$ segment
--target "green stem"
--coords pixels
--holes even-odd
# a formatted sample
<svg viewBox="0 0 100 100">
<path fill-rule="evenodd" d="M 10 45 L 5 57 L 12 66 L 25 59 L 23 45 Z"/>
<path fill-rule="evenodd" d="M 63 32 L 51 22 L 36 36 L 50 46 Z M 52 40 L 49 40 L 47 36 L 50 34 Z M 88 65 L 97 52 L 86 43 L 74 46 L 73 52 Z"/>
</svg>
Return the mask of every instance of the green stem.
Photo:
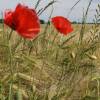
<svg viewBox="0 0 100 100">
<path fill-rule="evenodd" d="M 8 37 L 8 41 L 9 39 L 10 41 L 13 31 L 12 29 Z"/>
<path fill-rule="evenodd" d="M 12 63 L 13 63 L 12 53 L 10 41 L 11 36 L 13 31 L 11 31 L 8 39 L 8 44 L 9 56 L 9 63 L 11 76 L 10 85 L 9 92 L 9 96 L 8 100 L 12 100 L 12 90 L 13 78 L 13 67 Z"/>
<path fill-rule="evenodd" d="M 97 80 L 97 84 L 98 96 L 98 100 L 100 100 L 100 83 L 98 79 Z"/>
</svg>

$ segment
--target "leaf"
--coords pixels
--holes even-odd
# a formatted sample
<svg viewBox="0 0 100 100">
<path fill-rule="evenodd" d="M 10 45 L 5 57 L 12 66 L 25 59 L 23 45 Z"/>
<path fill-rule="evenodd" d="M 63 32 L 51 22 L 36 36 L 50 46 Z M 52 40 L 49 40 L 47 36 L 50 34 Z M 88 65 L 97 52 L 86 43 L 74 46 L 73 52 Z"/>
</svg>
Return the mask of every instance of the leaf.
<svg viewBox="0 0 100 100">
<path fill-rule="evenodd" d="M 69 41 L 77 35 L 73 35 L 71 36 L 68 38 L 66 38 L 68 39 L 64 41 L 60 46 L 62 47 Z"/>
<path fill-rule="evenodd" d="M 85 96 L 82 100 L 98 100 L 98 98 L 96 97 L 89 96 Z"/>
<path fill-rule="evenodd" d="M 35 64 L 36 64 L 34 60 L 32 60 L 34 59 L 25 55 L 23 55 L 23 58 Z"/>
</svg>

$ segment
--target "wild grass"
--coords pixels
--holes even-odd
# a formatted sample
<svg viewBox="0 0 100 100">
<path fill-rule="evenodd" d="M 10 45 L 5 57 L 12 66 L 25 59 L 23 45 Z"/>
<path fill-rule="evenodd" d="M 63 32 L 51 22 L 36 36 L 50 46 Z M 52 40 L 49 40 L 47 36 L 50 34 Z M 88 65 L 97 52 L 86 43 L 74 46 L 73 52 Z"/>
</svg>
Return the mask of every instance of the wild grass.
<svg viewBox="0 0 100 100">
<path fill-rule="evenodd" d="M 33 40 L 29 40 L 21 38 L 18 34 L 10 29 L 6 26 L 3 26 L 1 23 L 0 30 L 1 28 L 0 35 L 0 100 L 99 100 L 100 98 L 100 23 L 99 25 L 100 17 L 100 6 L 99 4 L 96 10 L 96 14 L 94 20 L 94 24 L 88 25 L 85 23 L 78 25 L 73 25 L 74 29 L 73 33 L 72 33 L 65 37 L 63 37 L 56 31 L 52 25 L 53 24 L 42 25 L 42 27 L 41 31 L 38 36 L 34 39 Z M 36 7 L 37 8 L 39 4 L 40 0 L 38 0 Z M 85 28 L 80 27 L 84 24 Z M 81 43 L 79 42 L 80 40 L 80 35 L 81 37 Z M 52 5 L 52 2 L 49 4 L 47 5 Z M 46 6 L 47 9 L 50 6 Z M 41 14 L 44 10 L 41 10 Z"/>
</svg>

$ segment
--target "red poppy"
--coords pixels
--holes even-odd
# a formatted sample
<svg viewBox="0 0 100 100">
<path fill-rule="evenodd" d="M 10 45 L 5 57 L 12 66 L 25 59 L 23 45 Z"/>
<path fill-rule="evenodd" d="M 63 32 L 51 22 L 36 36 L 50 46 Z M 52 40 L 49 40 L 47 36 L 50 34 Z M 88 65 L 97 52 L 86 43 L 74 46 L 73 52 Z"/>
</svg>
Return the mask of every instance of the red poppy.
<svg viewBox="0 0 100 100">
<path fill-rule="evenodd" d="M 57 17 L 53 17 L 51 20 L 56 29 L 61 33 L 65 35 L 66 35 L 74 30 L 73 29 L 71 26 L 71 23 L 68 19 L 61 16 L 55 16 Z"/>
<path fill-rule="evenodd" d="M 25 38 L 32 38 L 38 34 L 40 30 L 40 24 L 39 19 L 34 9 L 31 9 L 27 7 L 20 4 L 18 4 L 15 10 L 15 11 L 12 12 L 12 11 L 5 12 L 4 23 L 16 31 L 22 36 Z"/>
</svg>

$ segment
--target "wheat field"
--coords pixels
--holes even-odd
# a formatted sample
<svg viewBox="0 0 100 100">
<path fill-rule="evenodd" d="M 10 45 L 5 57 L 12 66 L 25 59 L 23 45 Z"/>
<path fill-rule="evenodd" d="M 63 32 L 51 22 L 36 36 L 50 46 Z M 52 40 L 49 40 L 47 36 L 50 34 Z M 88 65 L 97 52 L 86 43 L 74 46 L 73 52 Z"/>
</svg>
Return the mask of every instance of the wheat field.
<svg viewBox="0 0 100 100">
<path fill-rule="evenodd" d="M 48 25 L 41 25 L 42 27 L 40 34 L 35 39 L 31 40 L 28 40 L 21 38 L 14 30 L 9 39 L 9 36 L 11 32 L 11 29 L 6 26 L 3 26 L 3 24 L 0 24 L 0 100 L 99 100 L 100 98 L 100 24 L 86 24 L 85 27 L 84 32 L 84 36 L 81 41 L 80 39 L 81 35 L 82 24 L 73 24 L 74 31 L 66 36 L 63 36 L 57 32 L 51 24 L 47 26 Z"/>
</svg>

